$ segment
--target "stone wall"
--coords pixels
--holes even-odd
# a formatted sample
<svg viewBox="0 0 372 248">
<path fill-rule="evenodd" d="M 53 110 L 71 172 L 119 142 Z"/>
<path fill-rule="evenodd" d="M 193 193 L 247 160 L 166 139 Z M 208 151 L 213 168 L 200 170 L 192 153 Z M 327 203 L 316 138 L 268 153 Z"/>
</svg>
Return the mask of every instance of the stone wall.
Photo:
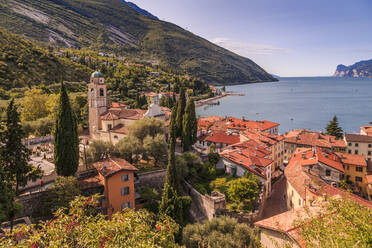
<svg viewBox="0 0 372 248">
<path fill-rule="evenodd" d="M 226 208 L 226 202 L 225 195 L 215 191 L 210 195 L 202 195 L 188 183 L 184 180 L 183 186 L 185 194 L 189 195 L 192 199 L 192 204 L 191 211 L 194 216 L 192 217 L 197 221 L 202 219 L 206 219 L 210 220 L 218 215 L 218 213 Z"/>
<path fill-rule="evenodd" d="M 138 187 L 146 187 L 153 188 L 158 190 L 162 190 L 162 188 L 163 188 L 166 176 L 166 170 L 159 170 L 157 171 L 142 173 L 137 174 L 135 182 L 135 186 Z"/>
<path fill-rule="evenodd" d="M 28 193 L 17 197 L 17 199 L 22 206 L 21 212 L 17 215 L 22 217 L 25 216 L 31 216 L 37 218 L 44 215 L 44 213 L 42 213 L 43 209 L 42 204 L 43 203 L 45 198 L 48 191 L 39 191 L 41 192 Z"/>
</svg>

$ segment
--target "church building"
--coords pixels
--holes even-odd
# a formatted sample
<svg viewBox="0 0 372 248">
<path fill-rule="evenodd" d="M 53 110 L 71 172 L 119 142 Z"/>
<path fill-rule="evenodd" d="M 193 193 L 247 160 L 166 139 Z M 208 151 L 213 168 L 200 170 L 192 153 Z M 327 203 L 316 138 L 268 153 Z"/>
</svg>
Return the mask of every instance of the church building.
<svg viewBox="0 0 372 248">
<path fill-rule="evenodd" d="M 170 114 L 168 109 L 160 107 L 157 101 L 153 102 L 149 107 L 147 111 L 139 109 L 129 109 L 126 105 L 116 102 L 112 102 L 110 106 L 108 106 L 107 93 L 107 87 L 105 83 L 103 74 L 97 71 L 92 73 L 88 87 L 89 117 L 89 129 L 90 137 L 95 140 L 100 140 L 116 144 L 121 139 L 128 135 L 128 126 L 132 123 L 146 117 L 153 117 L 161 119 L 167 122 L 169 120 Z"/>
</svg>

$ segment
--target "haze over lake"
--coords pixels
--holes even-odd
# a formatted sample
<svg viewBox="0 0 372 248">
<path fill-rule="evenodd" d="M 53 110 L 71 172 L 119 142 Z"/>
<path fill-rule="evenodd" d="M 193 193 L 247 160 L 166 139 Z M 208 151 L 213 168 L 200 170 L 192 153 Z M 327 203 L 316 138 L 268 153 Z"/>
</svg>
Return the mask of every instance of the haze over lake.
<svg viewBox="0 0 372 248">
<path fill-rule="evenodd" d="M 367 124 L 372 121 L 372 79 L 364 78 L 344 78 L 322 77 L 308 77 L 306 78 L 281 78 L 279 82 L 274 82 L 228 86 L 227 85 L 226 90 L 245 94 L 245 96 L 232 96 L 219 99 L 221 105 L 213 106 L 203 106 L 197 109 L 197 115 L 204 116 L 216 115 L 219 116 L 232 116 L 240 118 L 244 116 L 246 119 L 257 120 L 268 120 L 280 123 L 279 133 L 283 133 L 290 130 L 303 128 L 315 130 L 323 130 L 334 114 L 339 118 L 339 122 L 344 131 L 351 133 L 359 132 L 359 127 Z"/>
</svg>

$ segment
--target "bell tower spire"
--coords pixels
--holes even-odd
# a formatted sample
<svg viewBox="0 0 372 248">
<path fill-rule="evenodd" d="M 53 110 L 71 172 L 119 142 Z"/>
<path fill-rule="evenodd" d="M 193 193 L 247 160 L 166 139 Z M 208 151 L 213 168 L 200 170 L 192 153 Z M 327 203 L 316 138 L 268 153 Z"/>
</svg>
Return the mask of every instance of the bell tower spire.
<svg viewBox="0 0 372 248">
<path fill-rule="evenodd" d="M 88 85 L 88 92 L 89 114 L 89 128 L 90 136 L 93 137 L 96 132 L 102 128 L 100 117 L 103 114 L 107 111 L 107 88 L 104 82 L 104 77 L 102 73 L 96 71 L 91 74 L 90 82 Z"/>
</svg>

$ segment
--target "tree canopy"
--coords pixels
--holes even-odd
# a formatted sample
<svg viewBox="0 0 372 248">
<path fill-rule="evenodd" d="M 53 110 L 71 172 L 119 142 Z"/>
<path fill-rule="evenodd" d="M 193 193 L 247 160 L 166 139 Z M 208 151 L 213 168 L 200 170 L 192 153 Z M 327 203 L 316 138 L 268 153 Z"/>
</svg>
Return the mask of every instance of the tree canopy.
<svg viewBox="0 0 372 248">
<path fill-rule="evenodd" d="M 70 176 L 75 174 L 77 170 L 79 163 L 79 142 L 77 128 L 77 121 L 71 107 L 70 101 L 65 87 L 63 83 L 62 83 L 58 110 L 54 134 L 54 161 L 56 169 L 58 175 L 66 176 Z"/>
<path fill-rule="evenodd" d="M 261 247 L 260 243 L 258 239 L 258 231 L 249 227 L 245 224 L 239 224 L 236 219 L 234 219 L 227 217 L 219 217 L 202 223 L 192 224 L 186 226 L 183 231 L 183 241 L 184 245 L 188 248 L 207 248 L 211 247 L 216 248 L 223 248 L 227 247 L 236 248 L 256 248 Z"/>
<path fill-rule="evenodd" d="M 182 133 L 182 138 L 184 151 L 188 151 L 191 147 L 197 140 L 197 121 L 194 102 L 191 98 L 186 106 L 185 111 L 183 118 L 183 122 L 182 127 L 183 128 Z"/>
<path fill-rule="evenodd" d="M 39 228 L 32 226 L 24 226 L 16 230 L 4 238 L 0 238 L 0 246 L 4 248 L 31 247 L 82 247 L 86 248 L 107 247 L 142 247 L 147 248 L 157 247 L 161 248 L 166 247 L 176 247 L 174 234 L 178 232 L 178 225 L 171 219 L 165 216 L 156 217 L 145 210 L 133 211 L 129 209 L 116 213 L 109 220 L 103 215 L 97 212 L 96 206 L 99 204 L 98 196 L 88 197 L 90 198 L 80 196 L 70 203 L 70 208 L 67 212 L 62 208 L 55 213 L 54 219 L 46 222 L 42 222 Z"/>
<path fill-rule="evenodd" d="M 321 210 L 317 210 L 315 214 L 308 210 L 308 218 L 303 218 L 300 220 L 295 221 L 294 225 L 301 227 L 299 232 L 302 238 L 306 243 L 306 247 L 312 248 L 313 247 L 331 248 L 336 247 L 344 248 L 353 247 L 367 248 L 372 246 L 372 210 L 349 199 L 330 199 L 321 205 Z"/>
<path fill-rule="evenodd" d="M 327 135 L 328 134 L 334 136 L 338 139 L 342 139 L 343 137 L 343 131 L 341 127 L 339 127 L 338 119 L 336 115 L 335 115 L 331 121 L 328 124 L 326 128 Z"/>
</svg>

